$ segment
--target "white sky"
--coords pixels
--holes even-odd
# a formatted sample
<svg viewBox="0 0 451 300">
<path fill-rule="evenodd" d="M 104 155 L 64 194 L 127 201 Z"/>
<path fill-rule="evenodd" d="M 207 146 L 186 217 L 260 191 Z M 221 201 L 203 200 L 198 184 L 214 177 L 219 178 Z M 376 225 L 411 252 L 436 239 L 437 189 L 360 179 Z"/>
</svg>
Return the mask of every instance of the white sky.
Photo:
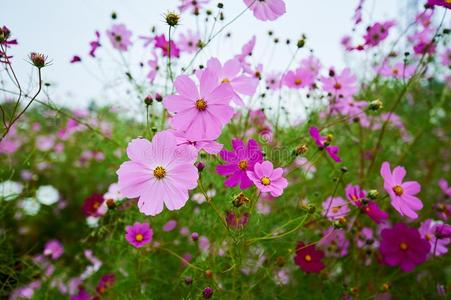
<svg viewBox="0 0 451 300">
<path fill-rule="evenodd" d="M 169 10 L 174 10 L 179 2 L 178 0 L 44 0 L 37 1 L 24 0 L 3 0 L 0 13 L 0 22 L 8 26 L 19 42 L 19 46 L 13 48 L 15 68 L 23 82 L 27 82 L 31 66 L 24 60 L 30 51 L 43 52 L 53 60 L 53 65 L 45 70 L 44 79 L 56 84 L 50 93 L 56 103 L 72 106 L 85 105 L 94 98 L 100 102 L 108 101 L 108 91 L 86 71 L 87 67 L 91 72 L 98 73 L 97 65 L 91 62 L 84 67 L 80 65 L 70 65 L 69 61 L 73 54 L 86 54 L 89 49 L 88 43 L 93 39 L 95 30 L 101 31 L 104 45 L 108 43 L 104 32 L 111 24 L 110 16 L 112 11 L 116 11 L 119 17 L 119 21 L 125 23 L 134 33 L 135 42 L 141 45 L 141 41 L 137 41 L 137 36 L 148 33 L 152 25 L 166 31 L 162 15 Z M 260 22 L 248 11 L 224 32 L 233 32 L 233 38 L 229 48 L 220 50 L 215 43 L 200 59 L 205 59 L 212 54 L 227 58 L 234 52 L 238 52 L 242 44 L 250 38 L 253 34 L 257 34 L 257 47 L 261 52 L 265 47 L 265 37 L 268 30 L 272 29 L 279 37 L 296 39 L 302 32 L 308 35 L 308 46 L 312 48 L 325 65 L 344 66 L 343 55 L 339 42 L 342 36 L 349 33 L 352 26 L 351 18 L 358 0 L 285 0 L 288 12 L 275 22 Z M 408 5 L 414 5 L 417 0 L 367 0 L 365 6 L 364 23 L 400 17 L 400 12 Z M 245 6 L 242 0 L 224 0 L 226 14 L 229 20 L 243 10 Z M 283 69 L 291 55 L 283 50 L 274 52 L 272 64 L 274 68 Z M 183 32 L 194 24 L 190 15 L 183 15 L 183 25 L 178 27 L 177 33 Z M 111 49 L 107 52 L 100 48 L 99 56 L 112 53 Z M 215 7 L 218 1 L 212 0 L 211 6 Z M 106 72 L 114 72 L 114 69 L 107 69 Z"/>
</svg>

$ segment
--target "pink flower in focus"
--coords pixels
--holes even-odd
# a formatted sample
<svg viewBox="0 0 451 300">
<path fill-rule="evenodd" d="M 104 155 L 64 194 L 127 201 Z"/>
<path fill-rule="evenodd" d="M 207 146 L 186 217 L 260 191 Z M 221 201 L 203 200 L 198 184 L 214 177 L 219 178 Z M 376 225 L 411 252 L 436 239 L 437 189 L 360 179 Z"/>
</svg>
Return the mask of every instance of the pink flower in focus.
<svg viewBox="0 0 451 300">
<path fill-rule="evenodd" d="M 414 196 L 421 191 L 421 187 L 419 183 L 415 181 L 402 182 L 406 172 L 405 168 L 401 166 L 394 167 L 393 174 L 391 171 L 389 162 L 383 162 L 380 171 L 381 176 L 384 178 L 384 188 L 391 198 L 391 204 L 402 216 L 406 216 L 412 219 L 416 219 L 418 216 L 416 212 L 423 208 L 423 204 L 421 200 Z"/>
<path fill-rule="evenodd" d="M 278 168 L 274 169 L 273 164 L 269 161 L 264 161 L 261 163 L 255 163 L 253 171 L 247 171 L 246 173 L 248 177 L 252 180 L 260 192 L 269 192 L 273 197 L 277 197 L 283 194 L 283 190 L 288 186 L 288 182 L 283 176 L 283 168 Z"/>
<path fill-rule="evenodd" d="M 401 270 L 405 272 L 410 272 L 414 270 L 415 266 L 426 261 L 427 255 L 430 251 L 430 246 L 429 242 L 421 238 L 419 231 L 415 228 L 412 228 L 403 223 L 398 223 L 392 228 L 383 229 L 381 232 L 380 251 L 386 264 L 390 266 L 400 266 Z"/>
<path fill-rule="evenodd" d="M 201 41 L 199 33 L 194 33 L 190 30 L 189 30 L 185 33 L 181 33 L 179 37 L 178 43 L 177 43 L 181 51 L 183 51 L 187 53 L 192 53 L 196 52 L 199 48 L 199 42 Z"/>
<path fill-rule="evenodd" d="M 111 29 L 106 32 L 109 39 L 113 47 L 114 48 L 120 51 L 127 51 L 129 46 L 133 45 L 132 44 L 131 40 L 132 32 L 128 30 L 124 24 L 116 24 L 112 25 Z"/>
<path fill-rule="evenodd" d="M 136 222 L 135 224 L 126 226 L 126 231 L 125 238 L 128 242 L 130 244 L 136 248 L 140 248 L 144 246 L 152 241 L 153 234 L 153 230 L 152 229 L 148 223 L 140 223 Z"/>
<path fill-rule="evenodd" d="M 331 220 L 337 220 L 341 218 L 346 216 L 350 211 L 350 210 L 346 201 L 341 197 L 328 197 L 322 204 L 323 209 L 322 214 L 324 216 Z"/>
<path fill-rule="evenodd" d="M 337 146 L 330 146 L 330 144 L 332 137 L 329 135 L 325 137 L 321 136 L 318 129 L 315 127 L 309 127 L 309 132 L 316 144 L 320 149 L 325 149 L 326 151 L 333 160 L 337 162 L 341 162 L 341 160 L 339 156 L 338 157 L 339 147 Z"/>
<path fill-rule="evenodd" d="M 43 254 L 46 256 L 50 256 L 53 260 L 57 260 L 60 256 L 61 257 L 64 251 L 64 248 L 60 241 L 53 239 L 54 240 L 49 240 L 45 245 Z"/>
<path fill-rule="evenodd" d="M 443 225 L 438 222 L 431 219 L 428 219 L 420 224 L 419 232 L 422 238 L 429 242 L 430 246 L 430 254 L 433 256 L 442 256 L 448 252 L 448 245 L 451 241 L 451 239 L 442 237 L 437 235 L 437 230 L 438 226 Z"/>
<path fill-rule="evenodd" d="M 255 17 L 260 20 L 265 21 L 269 21 L 267 20 L 273 21 L 283 15 L 286 11 L 285 3 L 281 0 L 244 0 L 244 3 L 252 10 Z"/>
<path fill-rule="evenodd" d="M 135 198 L 139 197 L 138 205 L 140 212 L 153 216 L 159 214 L 163 209 L 164 204 L 170 210 L 177 210 L 184 206 L 189 197 L 188 190 L 194 189 L 197 185 L 198 175 L 198 171 L 194 164 L 196 157 L 189 146 L 177 146 L 176 138 L 170 131 L 164 131 L 156 134 L 151 142 L 145 139 L 135 139 L 130 142 L 127 149 L 127 154 L 130 160 L 123 163 L 117 172 L 119 178 L 118 182 L 121 194 L 129 198 Z"/>
<path fill-rule="evenodd" d="M 163 104 L 168 111 L 175 115 L 172 117 L 171 124 L 174 129 L 185 132 L 186 137 L 195 140 L 215 140 L 221 133 L 223 126 L 230 121 L 234 113 L 232 108 L 229 103 L 233 96 L 233 91 L 229 85 L 225 84 L 218 84 L 219 80 L 217 76 L 209 70 L 205 70 L 200 79 L 200 88 L 196 86 L 192 79 L 185 75 L 179 75 L 173 83 L 178 94 L 165 97 Z"/>
<path fill-rule="evenodd" d="M 232 142 L 233 152 L 226 150 L 221 150 L 220 155 L 223 160 L 227 162 L 227 164 L 217 166 L 216 169 L 217 173 L 223 176 L 228 176 L 224 183 L 228 187 L 233 187 L 239 184 L 242 190 L 246 189 L 252 186 L 251 177 L 247 175 L 247 171 L 253 171 L 255 164 L 263 161 L 263 154 L 258 143 L 252 139 L 249 140 L 247 146 L 240 139 L 233 139 Z"/>
<path fill-rule="evenodd" d="M 165 36 L 166 35 L 162 34 L 154 37 L 154 46 L 162 50 L 162 55 L 165 57 L 169 56 L 172 57 L 180 57 L 180 50 L 174 42 L 173 40 L 169 41 L 167 41 Z"/>
<path fill-rule="evenodd" d="M 286 86 L 290 87 L 291 88 L 299 89 L 304 87 L 308 87 L 312 85 L 315 79 L 315 74 L 310 71 L 310 70 L 302 68 L 299 68 L 294 71 L 290 71 L 285 75 L 283 80 Z"/>
</svg>

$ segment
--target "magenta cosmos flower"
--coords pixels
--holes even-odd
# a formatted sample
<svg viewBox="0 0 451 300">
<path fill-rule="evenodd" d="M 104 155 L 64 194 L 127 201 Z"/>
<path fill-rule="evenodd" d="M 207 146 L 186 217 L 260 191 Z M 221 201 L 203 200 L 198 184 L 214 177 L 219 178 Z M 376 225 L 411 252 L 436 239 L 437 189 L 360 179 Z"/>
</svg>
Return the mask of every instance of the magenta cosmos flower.
<svg viewBox="0 0 451 300">
<path fill-rule="evenodd" d="M 153 235 L 153 231 L 149 224 L 147 223 L 139 223 L 137 222 L 131 226 L 130 225 L 126 226 L 126 232 L 125 237 L 126 239 L 129 243 L 130 244 L 136 248 L 140 248 L 147 244 L 151 242 Z"/>
<path fill-rule="evenodd" d="M 162 55 L 166 57 L 168 56 L 173 57 L 179 57 L 180 55 L 180 50 L 174 42 L 173 40 L 170 41 L 166 40 L 166 38 L 164 34 L 160 34 L 162 35 L 155 36 L 154 39 L 154 46 L 162 50 Z"/>
<path fill-rule="evenodd" d="M 367 28 L 367 32 L 364 36 L 365 42 L 365 44 L 370 46 L 373 47 L 377 45 L 381 42 L 388 37 L 389 31 L 389 29 L 395 25 L 395 21 L 387 21 L 382 23 L 378 22 Z"/>
<path fill-rule="evenodd" d="M 421 237 L 429 242 L 431 248 L 429 253 L 434 256 L 440 256 L 446 254 L 448 251 L 448 245 L 451 241 L 451 239 L 440 236 L 440 227 L 442 224 L 438 222 L 431 219 L 428 219 L 421 223 L 419 230 Z"/>
<path fill-rule="evenodd" d="M 286 9 L 284 1 L 280 0 L 244 0 L 244 3 L 252 10 L 255 17 L 260 20 L 265 21 L 271 21 L 275 20 L 285 13 Z"/>
<path fill-rule="evenodd" d="M 254 166 L 254 171 L 247 171 L 248 176 L 254 183 L 258 189 L 262 192 L 269 192 L 273 197 L 277 197 L 282 195 L 283 191 L 288 185 L 288 181 L 283 177 L 283 168 L 278 168 L 274 169 L 273 164 L 269 161 L 264 161 L 261 163 L 256 163 Z"/>
<path fill-rule="evenodd" d="M 379 208 L 378 204 L 376 202 L 366 199 L 366 192 L 357 185 L 354 186 L 350 184 L 348 184 L 345 190 L 346 197 L 350 200 L 352 204 L 360 208 L 362 212 L 369 216 L 375 223 L 379 224 L 383 222 L 384 220 L 388 219 L 388 214 Z"/>
<path fill-rule="evenodd" d="M 296 254 L 294 260 L 295 264 L 299 266 L 301 270 L 307 273 L 318 273 L 325 268 L 325 264 L 321 260 L 325 257 L 324 252 L 315 248 L 315 245 L 306 245 L 302 242 L 298 242 L 296 249 Z"/>
<path fill-rule="evenodd" d="M 284 77 L 284 81 L 285 85 L 291 88 L 298 89 L 305 87 L 308 87 L 312 85 L 315 79 L 315 75 L 311 70 L 304 68 L 299 68 L 295 70 L 287 72 L 287 73 Z"/>
<path fill-rule="evenodd" d="M 432 7 L 435 6 L 441 6 L 446 8 L 451 9 L 451 2 L 448 0 L 428 0 L 426 4 Z"/>
<path fill-rule="evenodd" d="M 406 171 L 404 167 L 400 166 L 395 167 L 392 174 L 389 162 L 384 162 L 381 167 L 380 172 L 381 175 L 384 179 L 384 188 L 391 198 L 391 204 L 402 216 L 406 216 L 415 220 L 418 216 L 416 212 L 423 208 L 423 204 L 421 200 L 414 196 L 421 191 L 421 187 L 419 183 L 415 181 L 408 181 L 403 183 L 403 179 L 406 175 Z"/>
<path fill-rule="evenodd" d="M 165 108 L 174 115 L 171 122 L 172 127 L 177 130 L 183 131 L 188 138 L 195 140 L 215 140 L 221 133 L 223 126 L 230 121 L 234 113 L 234 109 L 228 104 L 233 97 L 233 92 L 228 84 L 218 84 L 219 80 L 216 74 L 206 69 L 200 79 L 199 90 L 192 79 L 185 75 L 179 75 L 173 83 L 178 94 L 166 96 L 163 102 Z"/>
<path fill-rule="evenodd" d="M 145 214 L 154 216 L 163 210 L 163 204 L 170 210 L 174 210 L 179 209 L 184 206 L 189 197 L 188 190 L 194 189 L 197 185 L 198 175 L 198 171 L 194 164 L 196 156 L 190 146 L 177 146 L 176 138 L 170 131 L 164 131 L 156 134 L 151 142 L 145 139 L 135 139 L 130 142 L 127 149 L 127 154 L 130 160 L 122 164 L 117 172 L 119 178 L 118 182 L 121 194 L 129 198 L 134 198 L 139 197 L 138 206 L 140 211 Z"/>
<path fill-rule="evenodd" d="M 392 228 L 387 228 L 381 231 L 380 251 L 386 264 L 390 266 L 398 266 L 405 272 L 409 272 L 413 270 L 415 266 L 426 261 L 427 255 L 430 250 L 430 246 L 429 242 L 421 238 L 420 234 L 417 229 L 408 227 L 405 223 L 398 223 Z"/>
<path fill-rule="evenodd" d="M 241 189 L 246 189 L 252 186 L 252 181 L 246 172 L 254 170 L 254 165 L 263 161 L 263 154 L 258 143 L 252 139 L 249 140 L 247 146 L 240 139 L 233 139 L 232 142 L 233 151 L 221 150 L 220 154 L 221 158 L 228 164 L 220 165 L 216 166 L 217 173 L 223 176 L 228 176 L 227 180 L 223 183 L 228 187 L 233 187 L 239 184 Z"/>
<path fill-rule="evenodd" d="M 132 32 L 128 30 L 124 24 L 113 24 L 110 30 L 107 30 L 107 35 L 113 47 L 114 48 L 120 51 L 127 51 L 129 46 L 133 45 L 132 44 L 131 40 Z"/>
<path fill-rule="evenodd" d="M 314 127 L 309 127 L 309 132 L 311 136 L 314 140 L 317 146 L 322 150 L 324 149 L 334 161 L 339 162 L 341 162 L 341 160 L 339 156 L 338 157 L 339 147 L 337 146 L 330 146 L 330 143 L 332 139 L 332 135 L 328 135 L 324 137 L 320 135 L 318 128 Z"/>
</svg>

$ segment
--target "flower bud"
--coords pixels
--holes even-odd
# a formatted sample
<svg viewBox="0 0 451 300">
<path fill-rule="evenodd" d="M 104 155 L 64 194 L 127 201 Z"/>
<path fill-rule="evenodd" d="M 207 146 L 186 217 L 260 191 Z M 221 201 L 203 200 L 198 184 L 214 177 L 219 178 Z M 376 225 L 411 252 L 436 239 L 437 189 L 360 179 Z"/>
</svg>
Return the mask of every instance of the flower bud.
<svg viewBox="0 0 451 300">
<path fill-rule="evenodd" d="M 33 65 L 39 69 L 40 69 L 46 66 L 47 63 L 46 62 L 47 57 L 40 53 L 38 53 L 32 52 L 30 55 L 30 59 Z"/>
<path fill-rule="evenodd" d="M 204 299 L 210 299 L 213 295 L 213 289 L 210 287 L 206 287 L 205 289 L 204 287 L 202 294 Z"/>
<path fill-rule="evenodd" d="M 178 25 L 180 20 L 180 16 L 178 15 L 174 12 L 170 12 L 165 15 L 165 20 L 168 25 L 172 27 L 174 27 Z"/>
<path fill-rule="evenodd" d="M 249 199 L 242 193 L 241 193 L 234 197 L 234 200 L 233 198 L 232 202 L 235 207 L 240 207 L 245 204 L 249 202 Z"/>
<path fill-rule="evenodd" d="M 205 164 L 202 162 L 197 162 L 196 165 L 197 168 L 200 173 L 205 167 Z"/>
<path fill-rule="evenodd" d="M 145 97 L 144 102 L 147 106 L 149 106 L 153 103 L 153 99 L 152 96 L 149 95 Z"/>
<path fill-rule="evenodd" d="M 376 200 L 379 196 L 379 192 L 377 190 L 373 189 L 374 190 L 370 190 L 367 195 L 368 198 L 372 200 Z"/>
<path fill-rule="evenodd" d="M 163 96 L 162 98 L 161 94 L 157 93 L 155 95 L 155 100 L 158 102 L 162 102 L 163 100 Z"/>
<path fill-rule="evenodd" d="M 213 272 L 209 269 L 205 271 L 204 275 L 209 279 L 211 279 L 213 276 Z"/>
<path fill-rule="evenodd" d="M 108 199 L 106 200 L 106 204 L 109 210 L 110 209 L 114 209 L 116 208 L 116 204 L 114 200 L 112 199 Z"/>
<path fill-rule="evenodd" d="M 191 285 L 193 281 L 192 277 L 190 276 L 186 277 L 185 277 L 184 281 L 186 285 Z"/>
<path fill-rule="evenodd" d="M 294 153 L 296 156 L 304 154 L 309 150 L 308 145 L 304 144 L 300 144 L 302 145 L 299 145 L 295 148 Z"/>
<path fill-rule="evenodd" d="M 191 235 L 191 237 L 193 241 L 197 241 L 199 238 L 199 234 L 197 232 L 193 232 Z"/>
<path fill-rule="evenodd" d="M 383 106 L 383 104 L 381 100 L 377 99 L 375 100 L 370 102 L 368 106 L 368 109 L 374 111 L 376 111 L 382 108 Z"/>
</svg>

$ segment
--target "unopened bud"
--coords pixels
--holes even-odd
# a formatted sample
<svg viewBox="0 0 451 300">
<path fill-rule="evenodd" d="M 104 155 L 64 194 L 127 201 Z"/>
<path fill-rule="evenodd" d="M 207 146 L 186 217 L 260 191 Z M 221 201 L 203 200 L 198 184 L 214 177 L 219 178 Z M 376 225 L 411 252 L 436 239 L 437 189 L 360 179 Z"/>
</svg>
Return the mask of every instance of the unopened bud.
<svg viewBox="0 0 451 300">
<path fill-rule="evenodd" d="M 372 200 L 376 200 L 379 196 L 379 192 L 377 190 L 373 189 L 374 190 L 370 190 L 367 195 L 368 198 Z"/>
<path fill-rule="evenodd" d="M 149 95 L 145 97 L 144 102 L 147 106 L 149 106 L 153 103 L 153 99 L 152 96 Z"/>
<path fill-rule="evenodd" d="M 232 202 L 235 207 L 240 207 L 245 204 L 249 202 L 249 199 L 242 193 L 241 193 L 234 197 L 234 198 Z"/>
<path fill-rule="evenodd" d="M 106 200 L 106 204 L 109 210 L 110 209 L 114 209 L 116 208 L 116 204 L 114 200 L 112 199 L 108 199 Z"/>
<path fill-rule="evenodd" d="M 369 104 L 368 109 L 374 111 L 376 111 L 382 108 L 383 106 L 383 102 L 381 100 L 377 99 L 372 101 Z"/>
<path fill-rule="evenodd" d="M 202 294 L 204 299 L 210 299 L 213 295 L 213 289 L 210 287 L 206 287 L 205 289 L 204 287 Z"/>
<path fill-rule="evenodd" d="M 155 95 L 155 100 L 158 102 L 162 102 L 163 100 L 163 96 L 162 98 L 161 94 L 157 93 Z"/>
<path fill-rule="evenodd" d="M 166 22 L 169 26 L 174 27 L 178 25 L 180 20 L 180 16 L 173 12 L 170 12 L 166 14 L 165 19 Z"/>
<path fill-rule="evenodd" d="M 40 53 L 38 53 L 32 52 L 30 55 L 30 59 L 33 65 L 38 68 L 40 69 L 46 66 L 47 63 L 46 62 L 47 57 Z"/>
</svg>

